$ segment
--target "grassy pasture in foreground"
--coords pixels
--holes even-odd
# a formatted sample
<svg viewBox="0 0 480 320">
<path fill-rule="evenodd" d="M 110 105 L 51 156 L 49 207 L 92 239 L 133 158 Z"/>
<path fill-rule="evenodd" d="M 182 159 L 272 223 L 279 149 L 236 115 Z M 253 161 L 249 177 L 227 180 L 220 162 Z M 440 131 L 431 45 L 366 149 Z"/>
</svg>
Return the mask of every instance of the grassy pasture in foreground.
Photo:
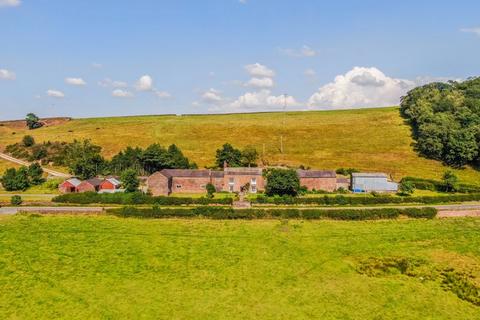
<svg viewBox="0 0 480 320">
<path fill-rule="evenodd" d="M 74 139 L 90 138 L 95 143 L 103 147 L 105 156 L 110 157 L 127 146 L 145 146 L 157 142 L 166 146 L 172 143 L 177 144 L 191 160 L 196 162 L 200 167 L 214 164 L 215 150 L 228 141 L 239 148 L 251 144 L 262 154 L 265 146 L 265 159 L 271 164 L 303 165 L 315 168 L 335 169 L 341 167 L 354 167 L 362 170 L 387 172 L 397 179 L 407 175 L 439 179 L 446 169 L 441 163 L 419 157 L 412 147 L 411 129 L 400 116 L 398 108 L 370 109 L 334 111 L 274 113 L 219 115 L 175 116 L 148 116 L 80 119 L 29 131 L 7 123 L 0 127 L 0 148 L 12 143 L 20 141 L 25 134 L 31 134 L 38 142 L 50 140 L 70 141 Z M 480 177 L 480 173 L 469 168 L 457 172 L 464 182 L 477 183 Z M 284 138 L 285 154 L 280 154 L 280 137 L 283 133 Z"/>
<path fill-rule="evenodd" d="M 459 271 L 473 270 L 478 286 L 480 277 L 480 219 L 377 221 L 373 222 L 283 221 L 138 220 L 109 217 L 54 217 L 14 216 L 0 218 L 0 315 L 1 319 L 18 318 L 50 319 L 55 318 L 82 319 L 90 318 L 143 319 L 353 319 L 479 319 L 480 308 L 441 288 L 440 283 L 395 273 L 374 277 L 357 273 L 359 262 L 369 258 L 402 257 L 423 259 L 428 262 L 424 268 L 451 267 Z"/>
</svg>

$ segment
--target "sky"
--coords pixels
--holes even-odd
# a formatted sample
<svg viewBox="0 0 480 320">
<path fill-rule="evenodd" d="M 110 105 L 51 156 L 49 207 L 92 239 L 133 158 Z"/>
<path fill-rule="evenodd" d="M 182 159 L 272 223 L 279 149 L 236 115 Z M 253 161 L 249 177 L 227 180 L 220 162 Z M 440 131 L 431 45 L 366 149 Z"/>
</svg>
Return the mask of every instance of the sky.
<svg viewBox="0 0 480 320">
<path fill-rule="evenodd" d="M 21 119 L 31 111 L 42 117 L 62 116 L 91 117 L 154 114 L 185 114 L 272 111 L 282 110 L 286 104 L 287 110 L 322 110 L 388 106 L 398 104 L 400 97 L 413 87 L 434 81 L 460 80 L 480 74 L 480 1 L 453 1 L 317 0 L 141 0 L 134 1 L 92 0 L 0 0 L 0 120 Z"/>
</svg>

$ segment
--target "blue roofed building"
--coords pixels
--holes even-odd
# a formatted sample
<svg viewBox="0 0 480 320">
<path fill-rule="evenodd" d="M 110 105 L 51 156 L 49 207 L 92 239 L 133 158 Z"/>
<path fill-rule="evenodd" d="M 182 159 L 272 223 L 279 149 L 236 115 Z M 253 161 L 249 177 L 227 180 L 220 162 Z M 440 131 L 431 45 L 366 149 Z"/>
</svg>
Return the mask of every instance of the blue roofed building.
<svg viewBox="0 0 480 320">
<path fill-rule="evenodd" d="M 354 193 L 375 192 L 398 192 L 398 184 L 389 180 L 387 175 L 383 173 L 352 173 L 352 190 Z"/>
</svg>

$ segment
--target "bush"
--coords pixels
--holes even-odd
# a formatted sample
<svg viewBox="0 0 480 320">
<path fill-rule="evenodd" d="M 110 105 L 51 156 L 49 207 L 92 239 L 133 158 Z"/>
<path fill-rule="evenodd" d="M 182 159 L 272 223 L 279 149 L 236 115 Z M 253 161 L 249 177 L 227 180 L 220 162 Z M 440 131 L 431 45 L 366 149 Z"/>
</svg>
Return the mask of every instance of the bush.
<svg viewBox="0 0 480 320">
<path fill-rule="evenodd" d="M 209 207 L 199 207 L 191 209 L 183 208 L 166 209 L 155 206 L 152 208 L 146 208 L 126 207 L 118 209 L 110 209 L 106 211 L 111 214 L 123 217 L 150 218 L 170 218 L 174 217 L 179 218 L 203 217 L 213 219 L 261 219 L 270 218 L 293 219 L 305 219 L 309 220 L 322 219 L 347 220 L 366 220 L 389 219 L 395 219 L 402 215 L 406 215 L 413 218 L 433 218 L 436 214 L 436 209 L 432 208 L 424 208 L 416 209 L 416 211 L 390 208 L 374 209 L 363 209 L 359 210 L 351 209 L 330 210 L 308 209 L 310 210 L 290 209 L 247 209 L 235 210 L 231 208 Z"/>
<path fill-rule="evenodd" d="M 234 202 L 231 198 L 209 199 L 204 197 L 198 198 L 185 198 L 167 197 L 163 196 L 155 197 L 138 192 L 128 193 L 99 194 L 94 192 L 87 192 L 85 193 L 74 193 L 61 195 L 52 199 L 53 202 L 61 203 L 82 204 L 114 204 L 127 205 L 140 204 L 164 206 L 187 205 L 207 205 L 211 204 L 230 205 Z"/>
<path fill-rule="evenodd" d="M 11 205 L 16 206 L 20 206 L 23 202 L 23 201 L 20 195 L 15 195 L 11 197 L 10 201 Z"/>
<path fill-rule="evenodd" d="M 29 135 L 27 135 L 23 137 L 22 142 L 25 147 L 30 147 L 34 145 L 35 143 L 35 141 L 33 137 Z"/>
<path fill-rule="evenodd" d="M 209 197 L 210 199 L 214 197 L 214 193 L 216 192 L 216 188 L 215 187 L 212 183 L 208 183 L 206 186 L 207 195 L 208 199 Z"/>
</svg>

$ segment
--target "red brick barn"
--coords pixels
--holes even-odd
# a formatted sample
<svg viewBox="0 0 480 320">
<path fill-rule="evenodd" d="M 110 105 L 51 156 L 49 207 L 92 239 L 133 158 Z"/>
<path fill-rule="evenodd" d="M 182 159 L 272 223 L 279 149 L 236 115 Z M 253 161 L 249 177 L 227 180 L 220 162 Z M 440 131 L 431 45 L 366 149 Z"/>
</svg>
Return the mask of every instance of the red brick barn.
<svg viewBox="0 0 480 320">
<path fill-rule="evenodd" d="M 309 190 L 315 190 L 319 191 L 319 190 L 331 192 L 335 191 L 337 187 L 337 179 L 335 171 L 323 170 L 296 170 L 299 177 L 301 186 L 305 186 Z"/>
<path fill-rule="evenodd" d="M 72 178 L 70 179 L 64 181 L 64 182 L 60 184 L 58 188 L 60 193 L 64 193 L 62 194 L 69 193 L 73 193 L 78 192 L 77 188 L 81 183 L 80 179 Z"/>
<path fill-rule="evenodd" d="M 117 179 L 113 177 L 103 180 L 100 184 L 99 189 L 102 192 L 109 193 L 113 193 L 120 189 L 121 185 L 121 182 Z"/>
<path fill-rule="evenodd" d="M 102 180 L 101 180 L 97 178 L 93 178 L 82 182 L 77 188 L 78 192 L 82 193 L 85 192 L 98 192 L 101 184 Z"/>
<path fill-rule="evenodd" d="M 207 184 L 211 183 L 216 187 L 217 191 L 221 191 L 223 187 L 223 172 L 219 171 L 205 170 L 175 169 L 165 169 L 151 175 L 147 180 L 147 185 L 148 189 L 154 196 L 175 194 L 176 193 L 205 193 Z"/>
</svg>

